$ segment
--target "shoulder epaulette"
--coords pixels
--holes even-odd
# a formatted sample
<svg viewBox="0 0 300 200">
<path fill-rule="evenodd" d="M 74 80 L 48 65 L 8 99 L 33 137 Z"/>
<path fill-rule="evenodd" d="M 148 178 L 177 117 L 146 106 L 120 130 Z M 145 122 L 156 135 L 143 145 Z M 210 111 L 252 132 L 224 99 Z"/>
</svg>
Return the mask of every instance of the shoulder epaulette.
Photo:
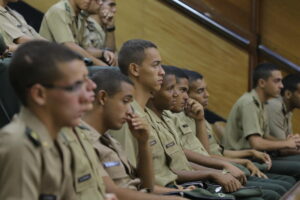
<svg viewBox="0 0 300 200">
<path fill-rule="evenodd" d="M 253 96 L 253 100 L 256 106 L 259 108 L 259 103 Z"/>
<path fill-rule="evenodd" d="M 34 145 L 38 147 L 39 146 L 41 145 L 40 139 L 38 135 L 31 129 L 27 127 L 26 128 L 25 133 L 29 139 Z"/>
<path fill-rule="evenodd" d="M 83 125 L 78 125 L 78 129 L 79 128 L 83 130 L 87 130 L 89 131 L 91 130 L 87 127 Z"/>
<path fill-rule="evenodd" d="M 65 5 L 65 8 L 67 12 L 71 13 L 71 10 L 67 3 L 63 4 Z"/>
</svg>

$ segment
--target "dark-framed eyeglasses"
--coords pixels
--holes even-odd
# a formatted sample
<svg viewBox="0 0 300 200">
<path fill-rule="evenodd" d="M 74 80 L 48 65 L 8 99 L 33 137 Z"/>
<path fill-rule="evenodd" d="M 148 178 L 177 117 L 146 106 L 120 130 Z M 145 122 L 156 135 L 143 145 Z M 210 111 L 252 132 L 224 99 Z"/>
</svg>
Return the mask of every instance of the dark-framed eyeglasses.
<svg viewBox="0 0 300 200">
<path fill-rule="evenodd" d="M 60 86 L 52 84 L 40 84 L 44 87 L 48 89 L 56 89 L 63 90 L 69 92 L 76 92 L 80 90 L 85 82 L 87 81 L 85 80 L 83 81 L 77 81 L 73 84 L 65 86 Z"/>
</svg>

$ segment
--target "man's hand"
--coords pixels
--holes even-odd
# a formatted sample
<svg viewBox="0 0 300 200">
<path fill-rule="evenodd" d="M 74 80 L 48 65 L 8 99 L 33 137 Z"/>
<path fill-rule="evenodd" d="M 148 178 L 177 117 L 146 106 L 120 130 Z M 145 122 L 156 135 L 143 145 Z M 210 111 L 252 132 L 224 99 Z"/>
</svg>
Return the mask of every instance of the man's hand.
<svg viewBox="0 0 300 200">
<path fill-rule="evenodd" d="M 116 65 L 117 63 L 116 59 L 116 55 L 112 52 L 108 50 L 103 50 L 103 58 L 105 59 L 105 63 L 106 61 L 110 66 L 112 65 Z"/>
<path fill-rule="evenodd" d="M 219 184 L 224 188 L 225 192 L 233 192 L 241 188 L 242 186 L 240 182 L 230 174 L 215 173 L 214 175 L 213 173 L 213 180 L 217 183 Z"/>
<path fill-rule="evenodd" d="M 196 120 L 202 121 L 204 118 L 204 111 L 203 107 L 200 103 L 195 100 L 190 98 L 189 100 L 188 98 L 187 104 L 185 108 L 185 111 L 187 115 L 188 116 Z"/>
<path fill-rule="evenodd" d="M 145 143 L 148 141 L 149 137 L 149 126 L 147 122 L 144 118 L 139 117 L 138 115 L 130 113 L 127 120 L 129 127 L 130 130 L 132 134 L 137 140 L 138 142 Z"/>
<path fill-rule="evenodd" d="M 268 179 L 268 177 L 262 172 L 249 160 L 246 161 L 246 166 L 249 170 L 251 172 L 251 176 L 256 176 L 260 178 Z"/>
<path fill-rule="evenodd" d="M 255 150 L 253 150 L 253 157 L 257 159 L 262 161 L 267 164 L 268 168 L 268 170 L 270 169 L 272 165 L 272 161 L 269 155 L 269 154 Z"/>
<path fill-rule="evenodd" d="M 286 141 L 287 147 L 293 149 L 298 149 L 296 148 L 300 147 L 300 137 L 296 136 L 292 136 L 288 137 Z"/>
<path fill-rule="evenodd" d="M 114 13 L 109 11 L 108 9 L 100 9 L 99 15 L 102 23 L 105 28 L 109 28 L 114 26 Z"/>
<path fill-rule="evenodd" d="M 115 194 L 110 193 L 106 193 L 108 194 L 105 194 L 105 200 L 118 200 L 118 199 Z"/>
<path fill-rule="evenodd" d="M 245 173 L 238 168 L 233 165 L 229 163 L 223 168 L 226 170 L 234 177 L 239 180 L 242 185 L 245 185 L 247 181 L 247 179 Z"/>
</svg>

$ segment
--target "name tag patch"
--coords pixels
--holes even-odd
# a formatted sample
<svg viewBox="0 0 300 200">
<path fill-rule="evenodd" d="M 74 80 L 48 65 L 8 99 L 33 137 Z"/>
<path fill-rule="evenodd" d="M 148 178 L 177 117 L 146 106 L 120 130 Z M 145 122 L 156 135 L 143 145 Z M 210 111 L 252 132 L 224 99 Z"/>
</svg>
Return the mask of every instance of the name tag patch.
<svg viewBox="0 0 300 200">
<path fill-rule="evenodd" d="M 78 177 L 78 181 L 79 183 L 89 180 L 91 178 L 91 174 L 88 174 L 83 176 L 79 178 Z"/>
<path fill-rule="evenodd" d="M 152 140 L 151 142 L 150 140 L 150 146 L 152 146 L 156 144 L 157 143 L 156 140 Z"/>
<path fill-rule="evenodd" d="M 183 128 L 187 128 L 189 126 L 187 124 L 183 124 L 182 126 Z"/>
<path fill-rule="evenodd" d="M 166 148 L 169 148 L 175 145 L 175 142 L 174 141 L 166 145 Z"/>
<path fill-rule="evenodd" d="M 39 200 L 56 200 L 57 199 L 55 195 L 52 195 L 42 194 L 39 196 Z"/>
<path fill-rule="evenodd" d="M 111 168 L 109 167 L 119 166 L 120 164 L 121 163 L 117 161 L 114 161 L 110 162 L 104 162 L 103 164 L 105 168 Z"/>
</svg>

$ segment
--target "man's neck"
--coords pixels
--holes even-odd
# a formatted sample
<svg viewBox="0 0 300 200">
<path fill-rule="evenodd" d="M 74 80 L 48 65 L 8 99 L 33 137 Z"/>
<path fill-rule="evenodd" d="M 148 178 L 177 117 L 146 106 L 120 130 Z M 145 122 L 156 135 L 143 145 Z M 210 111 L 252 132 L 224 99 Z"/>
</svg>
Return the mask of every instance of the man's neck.
<svg viewBox="0 0 300 200">
<path fill-rule="evenodd" d="M 88 112 L 83 116 L 83 120 L 91 126 L 99 133 L 102 135 L 103 134 L 108 130 L 104 125 L 103 120 L 100 113 L 95 110 L 91 110 L 93 111 Z"/>
<path fill-rule="evenodd" d="M 101 27 L 103 25 L 101 21 L 100 16 L 97 14 L 93 14 L 89 16 L 92 17 Z"/>
<path fill-rule="evenodd" d="M 291 112 L 295 109 L 294 108 L 289 101 L 289 100 L 283 97 L 283 102 L 286 108 L 287 113 L 290 112 Z"/>
<path fill-rule="evenodd" d="M 74 1 L 75 0 L 68 0 L 76 16 L 78 16 L 78 15 L 80 11 L 80 9 L 79 9 Z"/>
<path fill-rule="evenodd" d="M 155 107 L 154 103 L 150 100 L 149 99 L 147 106 L 149 108 L 160 118 L 162 118 L 162 116 L 163 110 L 161 110 L 156 107 Z"/>
<path fill-rule="evenodd" d="M 261 103 L 266 103 L 266 101 L 271 97 L 268 97 L 262 89 L 257 87 L 256 89 L 255 87 L 255 90 Z"/>
<path fill-rule="evenodd" d="M 60 130 L 63 126 L 58 123 L 60 122 L 58 122 L 50 116 L 49 115 L 47 111 L 42 110 L 32 107 L 30 108 L 28 108 L 42 123 L 46 128 L 50 136 L 53 140 L 56 140 L 58 136 Z"/>
<path fill-rule="evenodd" d="M 8 2 L 4 0 L 0 0 L 0 6 L 5 7 L 6 7 Z"/>
<path fill-rule="evenodd" d="M 150 91 L 147 90 L 137 82 L 135 81 L 133 81 L 135 85 L 135 99 L 139 105 L 140 105 L 142 109 L 145 109 L 147 103 L 150 97 L 152 96 Z"/>
</svg>

